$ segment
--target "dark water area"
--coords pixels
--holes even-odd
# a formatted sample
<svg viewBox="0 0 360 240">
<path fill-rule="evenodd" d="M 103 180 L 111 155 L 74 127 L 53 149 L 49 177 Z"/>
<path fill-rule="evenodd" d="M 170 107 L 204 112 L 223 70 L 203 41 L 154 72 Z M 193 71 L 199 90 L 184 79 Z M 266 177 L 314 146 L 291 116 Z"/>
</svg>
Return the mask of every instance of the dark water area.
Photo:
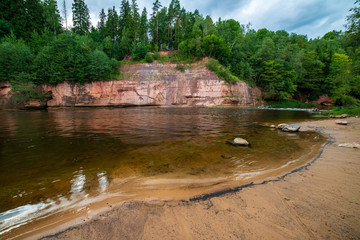
<svg viewBox="0 0 360 240">
<path fill-rule="evenodd" d="M 324 137 L 316 133 L 307 132 L 295 133 L 284 133 L 275 129 L 264 127 L 257 123 L 277 124 L 303 121 L 312 118 L 309 113 L 301 111 L 284 111 L 231 108 L 164 108 L 147 107 L 135 108 L 56 109 L 45 111 L 0 111 L 0 235 L 40 217 L 71 208 L 78 207 L 113 196 L 126 196 L 127 198 L 163 196 L 164 190 L 175 190 L 204 189 L 231 181 L 245 182 L 253 177 L 270 174 L 274 171 L 291 165 L 302 164 L 302 159 L 314 146 L 325 141 Z M 250 142 L 250 147 L 234 147 L 225 142 L 241 136 Z"/>
</svg>

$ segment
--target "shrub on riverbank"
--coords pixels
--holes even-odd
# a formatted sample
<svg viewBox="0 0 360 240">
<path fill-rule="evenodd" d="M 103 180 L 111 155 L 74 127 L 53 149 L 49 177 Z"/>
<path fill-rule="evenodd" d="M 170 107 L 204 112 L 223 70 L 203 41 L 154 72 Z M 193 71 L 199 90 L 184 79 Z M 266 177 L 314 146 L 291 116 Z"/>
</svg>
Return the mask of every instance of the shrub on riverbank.
<svg viewBox="0 0 360 240">
<path fill-rule="evenodd" d="M 234 76 L 228 68 L 226 68 L 220 64 L 217 60 L 213 59 L 210 59 L 206 65 L 209 70 L 214 72 L 220 78 L 230 83 L 235 83 L 239 81 L 240 81 L 238 77 Z"/>
<path fill-rule="evenodd" d="M 270 107 L 277 108 L 313 108 L 317 107 L 317 105 L 308 103 L 304 103 L 294 100 L 287 100 L 289 101 L 277 102 L 268 102 L 268 106 Z"/>
<path fill-rule="evenodd" d="M 340 107 L 336 107 L 332 109 L 330 113 L 331 115 L 335 115 L 348 114 L 352 116 L 356 116 L 360 115 L 360 107 L 354 108 L 346 108 Z"/>
</svg>

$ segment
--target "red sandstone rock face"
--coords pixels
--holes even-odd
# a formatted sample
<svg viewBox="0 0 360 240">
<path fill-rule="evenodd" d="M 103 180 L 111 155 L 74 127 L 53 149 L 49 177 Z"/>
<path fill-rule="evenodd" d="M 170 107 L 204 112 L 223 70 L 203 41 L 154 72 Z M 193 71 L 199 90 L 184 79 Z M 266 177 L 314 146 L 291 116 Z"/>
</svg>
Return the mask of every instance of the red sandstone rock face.
<svg viewBox="0 0 360 240">
<path fill-rule="evenodd" d="M 64 82 L 55 86 L 47 85 L 42 85 L 43 92 L 50 92 L 53 98 L 46 103 L 50 107 L 73 106 L 111 106 L 134 105 L 154 105 L 169 106 L 173 105 L 192 106 L 207 106 L 228 105 L 253 106 L 262 104 L 256 100 L 261 97 L 261 91 L 251 88 L 248 84 L 241 82 L 234 85 L 228 84 L 209 71 L 205 66 L 201 65 L 194 66 L 184 72 L 176 71 L 176 64 L 161 64 L 156 62 L 149 64 L 143 64 L 127 65 L 121 70 L 124 80 L 110 81 L 98 81 L 87 83 L 83 85 Z"/>
<path fill-rule="evenodd" d="M 333 105 L 336 103 L 327 95 L 324 95 L 320 96 L 318 100 L 312 102 L 315 104 L 324 105 Z"/>
<path fill-rule="evenodd" d="M 9 82 L 0 82 L 0 106 L 6 106 L 10 104 L 11 100 L 11 95 L 10 90 L 11 92 L 11 86 Z"/>
</svg>

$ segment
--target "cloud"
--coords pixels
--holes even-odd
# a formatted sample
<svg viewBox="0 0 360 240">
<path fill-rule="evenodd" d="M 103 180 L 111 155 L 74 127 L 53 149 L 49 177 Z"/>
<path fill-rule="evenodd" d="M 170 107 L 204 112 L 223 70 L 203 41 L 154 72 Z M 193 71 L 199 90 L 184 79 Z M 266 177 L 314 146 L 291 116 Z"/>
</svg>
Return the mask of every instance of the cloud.
<svg viewBox="0 0 360 240">
<path fill-rule="evenodd" d="M 197 8 L 203 16 L 210 15 L 215 22 L 220 16 L 223 20 L 232 18 L 239 21 L 242 25 L 250 22 L 255 29 L 266 28 L 273 31 L 282 30 L 307 35 L 311 38 L 321 37 L 328 31 L 344 29 L 345 19 L 348 14 L 349 9 L 353 6 L 353 0 L 263 0 L 205 0 L 201 1 L 187 0 L 183 0 L 179 2 L 188 11 L 193 11 Z M 114 5 L 119 12 L 121 0 L 105 0 L 101 1 L 95 0 L 85 0 L 91 13 L 92 24 L 96 25 L 101 7 L 106 10 Z M 151 12 L 153 1 L 138 0 L 137 2 L 141 13 L 143 7 L 146 7 L 149 15 Z M 71 15 L 71 7 L 72 1 L 66 0 L 68 8 L 69 16 Z M 167 7 L 171 0 L 162 0 L 161 4 Z M 58 1 L 60 7 L 63 0 Z"/>
</svg>

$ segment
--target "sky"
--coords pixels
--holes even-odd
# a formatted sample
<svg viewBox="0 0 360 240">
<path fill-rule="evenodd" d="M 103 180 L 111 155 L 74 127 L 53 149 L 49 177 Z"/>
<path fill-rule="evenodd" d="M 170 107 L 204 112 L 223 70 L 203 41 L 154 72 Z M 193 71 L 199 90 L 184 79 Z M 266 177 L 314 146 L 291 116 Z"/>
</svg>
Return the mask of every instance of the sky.
<svg viewBox="0 0 360 240">
<path fill-rule="evenodd" d="M 322 37 L 326 33 L 333 30 L 344 30 L 344 25 L 346 21 L 346 16 L 349 15 L 349 11 L 354 5 L 354 0 L 199 0 L 180 0 L 180 4 L 188 11 L 193 11 L 197 8 L 203 16 L 209 15 L 215 23 L 220 16 L 222 20 L 227 19 L 234 19 L 245 25 L 251 22 L 251 28 L 256 29 L 266 28 L 273 31 L 280 30 L 306 35 L 310 38 Z M 121 0 L 84 0 L 88 6 L 92 23 L 95 27 L 97 25 L 99 13 L 103 7 L 106 11 L 114 5 L 119 13 Z M 137 0 L 141 13 L 143 7 L 146 7 L 149 14 L 151 13 L 152 5 L 153 1 Z M 66 0 L 68 12 L 68 25 L 71 25 L 71 10 L 72 0 Z M 170 0 L 159 0 L 163 6 L 169 6 Z M 63 0 L 57 0 L 61 13 Z"/>
</svg>

